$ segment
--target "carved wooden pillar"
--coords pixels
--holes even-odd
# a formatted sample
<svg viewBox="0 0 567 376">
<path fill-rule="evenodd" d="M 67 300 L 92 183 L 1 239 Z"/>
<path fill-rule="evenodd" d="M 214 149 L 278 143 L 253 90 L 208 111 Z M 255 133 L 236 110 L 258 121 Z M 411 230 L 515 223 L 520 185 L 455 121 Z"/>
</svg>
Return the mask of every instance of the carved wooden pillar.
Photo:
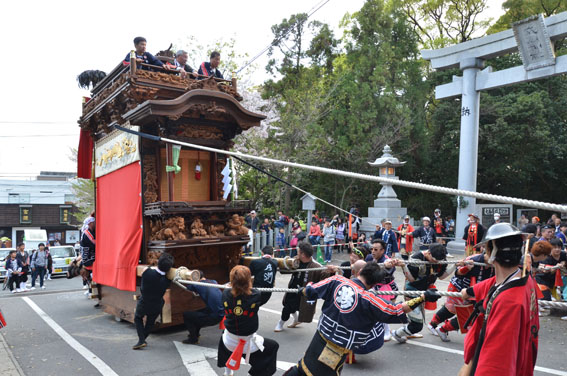
<svg viewBox="0 0 567 376">
<path fill-rule="evenodd" d="M 211 151 L 210 156 L 210 201 L 216 201 L 219 199 L 218 192 L 218 173 L 217 169 L 218 159 L 217 153 Z"/>
</svg>

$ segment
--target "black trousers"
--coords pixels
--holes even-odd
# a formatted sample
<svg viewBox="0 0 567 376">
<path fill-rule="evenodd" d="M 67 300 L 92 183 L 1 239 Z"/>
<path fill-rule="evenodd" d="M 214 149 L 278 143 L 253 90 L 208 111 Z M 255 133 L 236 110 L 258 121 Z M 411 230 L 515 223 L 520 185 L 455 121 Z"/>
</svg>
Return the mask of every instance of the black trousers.
<svg viewBox="0 0 567 376">
<path fill-rule="evenodd" d="M 255 376 L 269 376 L 276 373 L 277 352 L 279 347 L 278 343 L 272 339 L 264 338 L 264 350 L 255 352 L 250 354 L 250 361 L 251 369 L 249 370 L 249 374 Z M 217 367 L 225 367 L 226 363 L 232 354 L 226 347 L 221 336 L 218 347 Z M 247 357 L 245 351 L 242 356 L 243 358 Z"/>
<path fill-rule="evenodd" d="M 217 314 L 213 314 L 209 308 L 205 308 L 205 309 L 197 311 L 188 311 L 183 313 L 184 324 L 187 329 L 189 333 L 189 338 L 195 340 L 199 337 L 201 328 L 211 326 L 217 325 L 223 318 Z"/>
<path fill-rule="evenodd" d="M 341 373 L 347 354 L 342 355 L 342 356 L 336 367 L 333 369 L 318 360 L 319 357 L 325 348 L 326 346 L 326 342 L 322 337 L 318 330 L 314 336 L 302 359 L 298 363 L 298 365 L 294 366 L 284 373 L 284 376 L 305 376 L 309 374 L 320 376 L 335 376 Z"/>
<path fill-rule="evenodd" d="M 158 307 L 147 307 L 142 301 L 138 301 L 136 308 L 134 320 L 136 328 L 137 333 L 139 338 L 139 342 L 145 342 L 145 340 L 153 328 L 155 321 L 160 314 L 162 309 L 163 304 Z M 142 318 L 146 317 L 146 321 L 145 326 Z"/>
<path fill-rule="evenodd" d="M 292 313 L 299 311 L 301 299 L 299 294 L 295 294 L 287 293 L 284 299 L 282 312 L 281 317 L 281 321 L 287 321 Z"/>
<path fill-rule="evenodd" d="M 14 283 L 16 284 L 16 288 L 19 289 L 20 287 L 20 276 L 18 275 L 12 274 L 9 279 L 8 282 L 10 292 L 11 291 L 13 291 L 14 287 Z"/>
</svg>

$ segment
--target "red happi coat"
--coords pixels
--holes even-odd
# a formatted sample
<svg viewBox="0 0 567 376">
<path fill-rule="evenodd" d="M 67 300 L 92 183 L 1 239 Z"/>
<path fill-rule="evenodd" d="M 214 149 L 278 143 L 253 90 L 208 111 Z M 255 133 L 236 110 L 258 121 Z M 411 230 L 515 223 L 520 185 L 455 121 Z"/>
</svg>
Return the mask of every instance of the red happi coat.
<svg viewBox="0 0 567 376">
<path fill-rule="evenodd" d="M 475 375 L 490 376 L 533 376 L 537 355 L 539 323 L 538 305 L 536 292 L 538 287 L 533 278 L 529 274 L 526 278 L 513 281 L 517 286 L 504 290 L 494 299 L 492 307 L 489 313 L 484 340 L 478 360 Z M 467 334 L 465 340 L 465 364 L 473 360 L 479 337 L 484 321 L 484 314 L 480 314 Z M 495 276 L 479 283 L 473 287 L 477 301 L 484 299 L 483 306 L 485 310 L 488 302 L 487 294 L 495 282 Z"/>
</svg>

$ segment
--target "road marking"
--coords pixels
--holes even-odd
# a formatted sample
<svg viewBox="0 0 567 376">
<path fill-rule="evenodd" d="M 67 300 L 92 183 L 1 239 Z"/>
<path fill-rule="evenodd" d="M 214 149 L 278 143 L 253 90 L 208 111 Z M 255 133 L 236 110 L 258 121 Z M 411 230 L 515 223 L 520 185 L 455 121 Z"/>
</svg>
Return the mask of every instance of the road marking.
<svg viewBox="0 0 567 376">
<path fill-rule="evenodd" d="M 216 358 L 217 354 L 217 351 L 212 349 L 193 345 L 186 345 L 177 341 L 173 341 L 181 358 L 183 363 L 190 375 L 209 376 L 216 376 L 217 374 L 210 365 L 206 358 Z"/>
<path fill-rule="evenodd" d="M 426 348 L 434 349 L 434 350 L 461 355 L 464 355 L 464 351 L 444 347 L 442 346 L 434 345 L 426 343 L 422 343 L 412 340 L 408 340 L 406 343 Z M 561 376 L 567 376 L 567 372 L 538 366 L 536 366 L 535 371 Z M 260 310 L 279 315 L 282 313 L 272 309 L 261 307 Z M 317 320 L 313 320 L 314 324 L 318 322 Z"/>
<path fill-rule="evenodd" d="M 93 353 L 77 341 L 58 324 L 34 302 L 28 297 L 22 297 L 22 300 L 26 302 L 62 339 L 90 363 L 104 376 L 118 376 L 118 374 L 112 370 L 109 366 Z"/>
<path fill-rule="evenodd" d="M 177 341 L 173 341 L 182 359 L 182 360 L 190 375 L 206 376 L 213 375 L 218 375 L 210 365 L 207 359 L 217 359 L 217 349 L 203 347 L 196 345 L 186 345 Z M 297 364 L 295 363 L 277 360 L 277 368 L 281 370 L 286 371 Z M 241 359 L 241 365 L 246 365 L 245 357 Z"/>
</svg>

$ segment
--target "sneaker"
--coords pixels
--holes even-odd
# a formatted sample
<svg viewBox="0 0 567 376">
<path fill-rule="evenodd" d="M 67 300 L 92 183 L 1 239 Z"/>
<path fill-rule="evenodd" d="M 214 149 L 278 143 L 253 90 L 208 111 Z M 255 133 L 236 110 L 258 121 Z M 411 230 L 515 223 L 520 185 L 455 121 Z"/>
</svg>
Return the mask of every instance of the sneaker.
<svg viewBox="0 0 567 376">
<path fill-rule="evenodd" d="M 194 338 L 190 337 L 189 337 L 181 342 L 184 344 L 198 344 L 199 342 L 199 337 Z"/>
<path fill-rule="evenodd" d="M 448 258 L 454 258 L 455 256 L 449 253 L 447 253 L 446 256 Z"/>
<path fill-rule="evenodd" d="M 50 275 L 48 278 L 47 276 L 47 280 L 50 280 L 51 282 L 52 279 Z"/>
<path fill-rule="evenodd" d="M 444 342 L 450 342 L 450 339 L 448 337 L 448 333 L 444 331 L 440 328 L 436 328 L 436 330 L 440 339 Z"/>
<path fill-rule="evenodd" d="M 33 285 L 30 290 L 35 290 L 36 289 Z"/>
<path fill-rule="evenodd" d="M 388 330 L 386 332 L 385 330 L 384 337 L 384 342 L 388 342 L 390 341 L 392 337 L 391 332 L 392 331 Z"/>
<path fill-rule="evenodd" d="M 9 291 L 13 294 L 14 294 L 17 292 L 14 290 Z"/>
<path fill-rule="evenodd" d="M 435 327 L 434 327 L 430 324 L 428 324 L 427 327 L 431 333 L 431 334 L 435 336 L 439 336 L 439 335 Z"/>
<path fill-rule="evenodd" d="M 225 366 L 223 376 L 233 376 L 234 374 L 233 370 L 230 369 L 226 367 Z"/>
<path fill-rule="evenodd" d="M 88 289 L 88 285 L 83 285 L 82 289 Z"/>
<path fill-rule="evenodd" d="M 46 289 L 46 286 L 41 286 L 41 289 L 44 289 L 42 290 Z"/>
<path fill-rule="evenodd" d="M 274 330 L 274 332 L 279 332 L 283 331 L 283 325 L 286 323 L 282 320 L 279 320 L 277 325 L 276 326 Z"/>
<path fill-rule="evenodd" d="M 403 328 L 399 328 L 399 329 L 391 331 L 391 337 L 392 337 L 399 343 L 404 343 L 407 341 L 407 337 L 403 335 L 398 335 L 398 333 L 396 332 L 400 331 L 401 333 L 405 333 L 404 332 Z"/>
<path fill-rule="evenodd" d="M 87 291 L 84 292 L 84 295 L 88 295 L 89 293 L 88 289 Z"/>
<path fill-rule="evenodd" d="M 134 350 L 137 350 L 147 346 L 147 343 L 145 342 L 139 342 L 131 348 Z"/>
<path fill-rule="evenodd" d="M 16 288 L 15 291 L 17 293 L 21 292 L 22 291 L 18 288 Z"/>
<path fill-rule="evenodd" d="M 559 319 L 566 321 L 567 321 L 567 316 L 564 316 Z"/>
</svg>

